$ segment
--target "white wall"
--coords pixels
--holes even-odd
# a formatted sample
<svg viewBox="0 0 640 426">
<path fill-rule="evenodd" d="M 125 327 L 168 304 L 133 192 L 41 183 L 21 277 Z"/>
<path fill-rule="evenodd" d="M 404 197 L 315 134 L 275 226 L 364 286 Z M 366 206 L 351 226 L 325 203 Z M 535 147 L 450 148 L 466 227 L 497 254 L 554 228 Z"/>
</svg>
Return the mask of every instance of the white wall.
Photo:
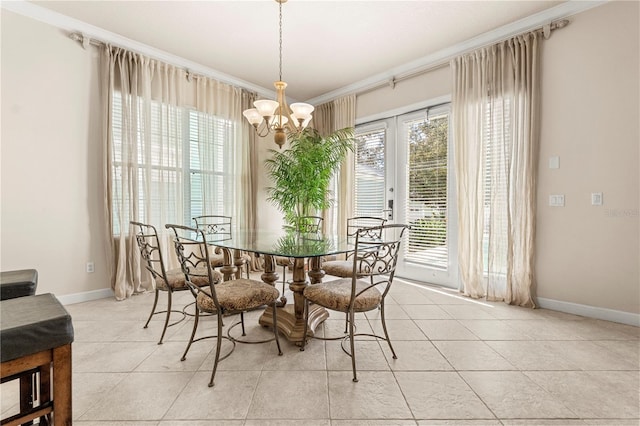
<svg viewBox="0 0 640 426">
<path fill-rule="evenodd" d="M 540 298 L 639 314 L 640 308 L 639 154 L 639 80 L 640 82 L 639 2 L 613 2 L 589 10 L 570 18 L 570 25 L 553 33 L 542 49 L 542 77 L 541 136 L 537 217 L 536 282 L 535 294 Z M 357 117 L 361 118 L 451 93 L 451 70 L 447 67 L 398 83 L 394 89 L 387 86 L 357 97 Z M 566 204 L 563 208 L 547 206 L 549 194 L 564 194 Z M 604 205 L 597 207 L 590 205 L 590 192 L 604 192 Z M 548 169 L 548 158 L 559 155 L 561 168 Z"/>
<path fill-rule="evenodd" d="M 98 106 L 97 58 L 95 49 L 84 50 L 59 30 L 36 21 L 3 10 L 1 15 L 1 137 L 0 141 L 1 175 L 0 269 L 5 270 L 35 268 L 39 271 L 38 293 L 72 294 L 109 287 L 102 236 L 102 161 Z M 91 260 L 95 262 L 95 273 L 85 273 L 85 264 Z"/>
</svg>

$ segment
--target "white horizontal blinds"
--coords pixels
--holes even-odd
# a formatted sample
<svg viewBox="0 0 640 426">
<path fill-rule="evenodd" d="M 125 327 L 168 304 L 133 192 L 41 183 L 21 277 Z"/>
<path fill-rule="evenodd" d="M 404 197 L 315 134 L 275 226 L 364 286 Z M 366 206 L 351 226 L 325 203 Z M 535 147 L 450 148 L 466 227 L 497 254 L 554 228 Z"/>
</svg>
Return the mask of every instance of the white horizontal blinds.
<svg viewBox="0 0 640 426">
<path fill-rule="evenodd" d="M 483 255 L 485 273 L 498 274 L 502 275 L 506 274 L 508 240 L 504 237 L 508 235 L 508 192 L 510 188 L 508 178 L 510 165 L 509 161 L 511 148 L 511 108 L 509 98 L 492 98 L 488 103 L 485 114 L 484 133 L 485 158 L 484 171 L 484 192 L 483 196 L 484 206 Z"/>
<path fill-rule="evenodd" d="M 447 196 L 448 183 L 447 178 L 447 166 L 449 123 L 449 112 L 431 113 L 428 119 L 411 120 L 404 122 L 405 135 L 408 142 L 407 179 L 406 215 L 408 223 L 412 226 L 408 236 L 408 243 L 404 247 L 406 261 L 414 262 L 436 268 L 447 269 L 448 265 L 447 220 L 448 201 Z"/>
<path fill-rule="evenodd" d="M 233 124 L 229 121 L 192 110 L 154 102 L 144 105 L 142 101 L 135 106 L 139 111 L 136 117 L 149 117 L 145 123 L 138 122 L 136 126 L 129 126 L 123 122 L 123 100 L 120 93 L 116 91 L 112 103 L 113 161 L 112 183 L 114 220 L 113 227 L 114 234 L 119 234 L 122 226 L 128 227 L 129 217 L 119 217 L 117 213 L 131 211 L 129 203 L 137 203 L 138 220 L 161 227 L 168 223 L 178 223 L 191 224 L 194 216 L 205 214 L 230 214 L 224 202 L 225 193 L 232 197 L 233 177 L 233 152 L 231 144 L 235 137 Z M 122 188 L 123 162 L 137 164 L 137 184 L 130 188 Z M 137 129 L 136 144 L 130 147 L 123 146 L 121 134 L 128 129 Z M 142 114 L 144 108 L 149 109 L 148 113 Z"/>
<path fill-rule="evenodd" d="M 228 158 L 231 150 L 230 143 L 233 139 L 233 126 L 230 121 L 192 110 L 189 114 L 189 136 L 190 218 L 201 215 L 232 215 L 227 204 L 232 201 L 225 203 L 225 194 L 232 194 L 229 189 L 232 182 L 232 161 Z"/>
<path fill-rule="evenodd" d="M 355 169 L 355 189 L 354 212 L 354 216 L 363 216 L 382 217 L 383 213 L 385 197 L 385 142 L 386 130 L 383 128 L 373 130 L 368 130 L 360 132 L 356 128 L 356 143 L 355 156 L 356 160 Z"/>
</svg>

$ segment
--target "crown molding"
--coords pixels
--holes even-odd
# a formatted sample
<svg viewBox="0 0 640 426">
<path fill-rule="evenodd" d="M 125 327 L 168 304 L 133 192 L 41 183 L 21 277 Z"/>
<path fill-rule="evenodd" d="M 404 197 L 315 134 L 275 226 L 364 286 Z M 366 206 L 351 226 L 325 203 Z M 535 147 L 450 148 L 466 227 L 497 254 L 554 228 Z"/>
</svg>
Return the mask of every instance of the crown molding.
<svg viewBox="0 0 640 426">
<path fill-rule="evenodd" d="M 39 6 L 24 0 L 14 0 L 12 1 L 0 1 L 1 7 L 6 10 L 37 20 L 72 33 L 79 33 L 94 40 L 108 43 L 134 51 L 157 60 L 184 68 L 194 73 L 206 76 L 221 82 L 253 91 L 266 98 L 276 98 L 276 92 L 218 71 L 161 50 L 111 32 L 101 28 Z"/>
<path fill-rule="evenodd" d="M 412 75 L 416 75 L 446 63 L 454 57 L 534 29 L 558 19 L 565 18 L 606 3 L 610 0 L 595 0 L 593 1 L 568 1 L 557 6 L 503 26 L 468 40 L 441 50 L 434 53 L 357 82 L 305 101 L 314 105 L 325 103 L 349 94 L 356 94 L 371 90 L 388 84 L 395 79 L 405 78 Z"/>
</svg>

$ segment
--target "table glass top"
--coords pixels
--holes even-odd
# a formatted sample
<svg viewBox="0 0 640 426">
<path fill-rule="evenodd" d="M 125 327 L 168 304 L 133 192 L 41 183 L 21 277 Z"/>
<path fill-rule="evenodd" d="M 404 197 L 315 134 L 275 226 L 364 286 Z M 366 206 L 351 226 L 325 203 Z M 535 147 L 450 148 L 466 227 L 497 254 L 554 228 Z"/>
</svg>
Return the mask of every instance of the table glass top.
<svg viewBox="0 0 640 426">
<path fill-rule="evenodd" d="M 354 250 L 354 244 L 345 237 L 341 238 L 337 235 L 328 235 L 320 233 L 301 233 L 285 230 L 279 231 L 246 231 L 241 230 L 232 232 L 230 238 L 222 239 L 212 236 L 206 240 L 210 244 L 231 249 L 237 249 L 245 251 L 287 257 L 308 257 L 329 255 L 343 253 Z"/>
</svg>

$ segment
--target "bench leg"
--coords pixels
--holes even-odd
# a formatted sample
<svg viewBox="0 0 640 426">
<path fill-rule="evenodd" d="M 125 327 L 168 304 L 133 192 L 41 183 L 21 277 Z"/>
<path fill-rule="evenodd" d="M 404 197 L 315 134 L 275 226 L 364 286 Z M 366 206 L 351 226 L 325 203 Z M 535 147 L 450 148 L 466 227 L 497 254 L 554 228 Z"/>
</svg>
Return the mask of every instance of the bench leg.
<svg viewBox="0 0 640 426">
<path fill-rule="evenodd" d="M 68 426 L 72 425 L 72 397 L 71 348 L 71 344 L 67 344 L 53 349 L 53 365 L 54 367 L 53 376 L 54 426 Z"/>
</svg>

